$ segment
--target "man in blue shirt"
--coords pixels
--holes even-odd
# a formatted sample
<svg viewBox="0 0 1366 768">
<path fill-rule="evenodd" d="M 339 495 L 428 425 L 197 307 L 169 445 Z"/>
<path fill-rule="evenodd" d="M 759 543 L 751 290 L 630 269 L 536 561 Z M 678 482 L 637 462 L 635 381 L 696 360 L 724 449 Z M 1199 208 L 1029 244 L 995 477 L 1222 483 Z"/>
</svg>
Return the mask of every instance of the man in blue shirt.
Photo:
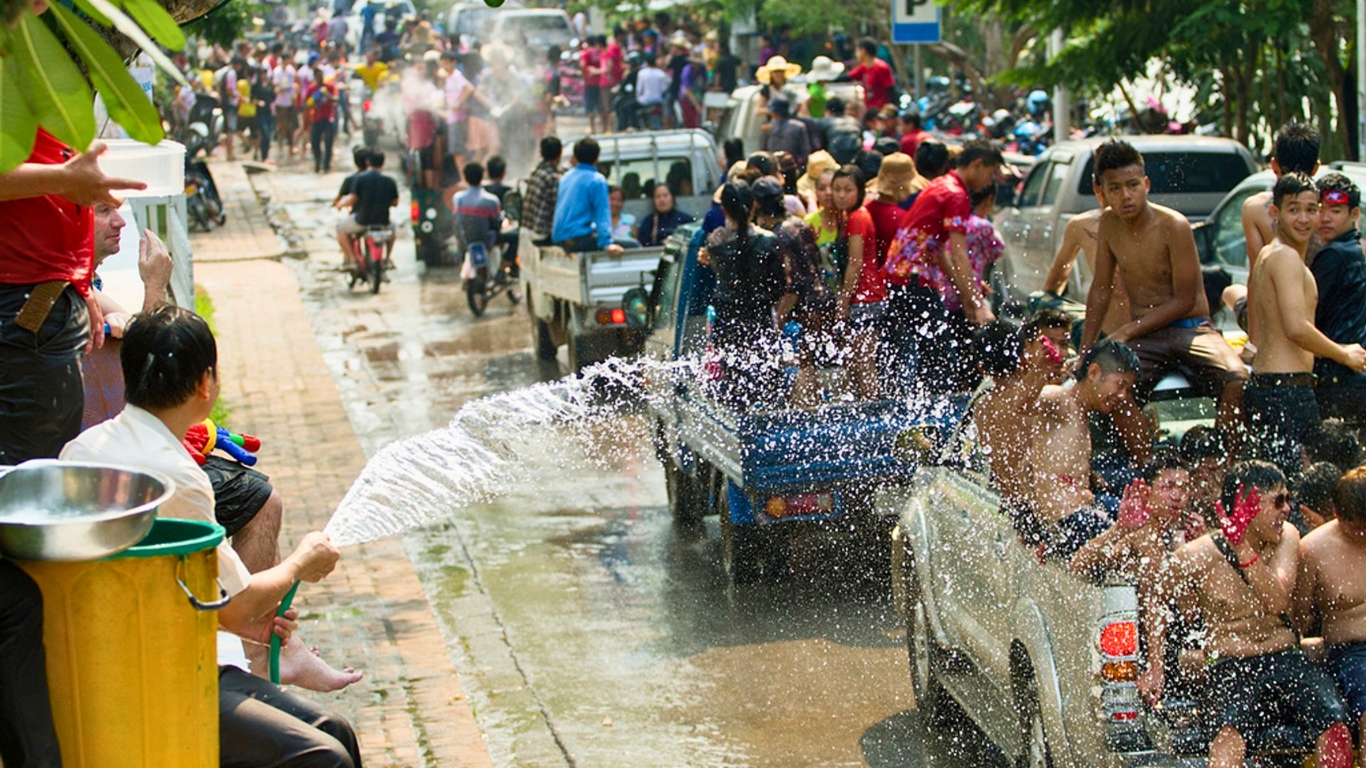
<svg viewBox="0 0 1366 768">
<path fill-rule="evenodd" d="M 585 138 L 575 143 L 574 152 L 576 165 L 563 176 L 558 187 L 551 241 L 569 251 L 604 250 L 613 253 L 621 253 L 624 248 L 612 242 L 608 187 L 606 179 L 596 168 L 601 148 L 592 138 Z"/>
<path fill-rule="evenodd" d="M 1350 179 L 1340 173 L 1329 173 L 1317 181 L 1321 201 L 1319 237 L 1324 244 L 1310 266 L 1320 292 L 1315 315 L 1315 326 L 1329 339 L 1342 344 L 1366 343 L 1366 257 L 1363 253 L 1358 225 L 1360 214 L 1361 191 Z M 1366 425 L 1366 374 L 1358 373 L 1330 360 L 1317 358 L 1314 367 L 1317 380 L 1316 392 L 1322 416 L 1341 418 L 1356 429 Z"/>
</svg>

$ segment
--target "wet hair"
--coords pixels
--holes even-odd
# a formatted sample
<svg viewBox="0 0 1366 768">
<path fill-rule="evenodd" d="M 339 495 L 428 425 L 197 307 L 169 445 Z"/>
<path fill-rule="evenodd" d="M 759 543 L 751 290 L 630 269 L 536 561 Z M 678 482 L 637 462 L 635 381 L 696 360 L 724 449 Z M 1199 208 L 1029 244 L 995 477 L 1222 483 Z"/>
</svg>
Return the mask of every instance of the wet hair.
<svg viewBox="0 0 1366 768">
<path fill-rule="evenodd" d="M 947 145 L 940 141 L 927 139 L 921 141 L 917 147 L 914 159 L 914 163 L 918 174 L 928 179 L 938 178 L 948 172 L 951 162 L 951 157 Z"/>
<path fill-rule="evenodd" d="M 900 115 L 900 119 L 902 123 L 907 125 L 916 130 L 922 129 L 923 124 L 921 116 L 919 112 L 912 110 L 905 110 Z"/>
<path fill-rule="evenodd" d="M 487 164 L 487 175 L 490 180 L 500 180 L 506 175 L 507 165 L 505 159 L 500 155 L 496 155 L 488 159 Z"/>
<path fill-rule="evenodd" d="M 854 163 L 861 171 L 865 179 L 874 179 L 879 174 L 884 156 L 881 152 L 874 150 L 865 150 L 858 153 L 854 159 Z"/>
<path fill-rule="evenodd" d="M 1337 516 L 1354 523 L 1366 522 L 1366 468 L 1357 467 L 1341 476 L 1337 481 L 1333 490 L 1333 498 Z"/>
<path fill-rule="evenodd" d="M 1316 185 L 1320 195 L 1329 192 L 1340 192 L 1347 196 L 1350 209 L 1360 208 L 1361 190 L 1350 178 L 1340 172 L 1332 172 L 1316 180 Z"/>
<path fill-rule="evenodd" d="M 1222 431 L 1217 428 L 1204 425 L 1198 425 L 1189 429 L 1181 438 L 1179 448 L 1182 457 L 1188 465 L 1193 465 L 1207 458 L 1223 459 L 1227 452 L 1225 439 Z"/>
<path fill-rule="evenodd" d="M 1189 467 L 1177 450 L 1169 446 L 1162 446 L 1155 450 L 1151 459 L 1143 468 L 1143 477 L 1149 483 L 1153 482 L 1161 472 L 1171 470 L 1189 471 Z"/>
<path fill-rule="evenodd" d="M 1311 465 L 1304 473 L 1295 494 L 1298 503 L 1309 507 L 1321 515 L 1328 516 L 1335 513 L 1335 505 L 1334 495 L 1336 486 L 1343 474 L 1337 466 L 1329 462 L 1320 462 Z"/>
<path fill-rule="evenodd" d="M 1283 175 L 1275 181 L 1272 191 L 1273 204 L 1279 208 L 1287 197 L 1295 197 L 1305 192 L 1313 192 L 1317 195 L 1317 188 L 1312 178 L 1306 173 L 1295 171 L 1281 174 Z"/>
<path fill-rule="evenodd" d="M 543 137 L 540 142 L 540 155 L 543 160 L 552 162 L 558 160 L 562 154 L 563 148 L 561 140 L 555 135 Z"/>
<path fill-rule="evenodd" d="M 1140 368 L 1139 359 L 1130 347 L 1123 343 L 1109 338 L 1095 344 L 1082 359 L 1077 372 L 1077 379 L 1084 379 L 1091 365 L 1098 365 L 1103 375 L 1123 373 L 1138 375 Z"/>
<path fill-rule="evenodd" d="M 477 187 L 482 183 L 484 176 L 484 168 L 480 163 L 471 161 L 464 165 L 462 171 L 462 175 L 466 183 L 472 187 Z"/>
<path fill-rule="evenodd" d="M 216 375 L 217 359 L 216 341 L 206 321 L 194 313 L 174 305 L 166 305 L 151 312 L 135 315 L 125 331 L 120 354 L 127 403 L 140 408 L 159 410 L 172 408 L 185 404 L 195 393 L 207 372 Z"/>
<path fill-rule="evenodd" d="M 833 116 L 840 116 L 844 115 L 846 108 L 846 103 L 841 97 L 833 96 L 827 99 L 825 107 L 827 113 Z"/>
<path fill-rule="evenodd" d="M 986 166 L 1000 166 L 1005 162 L 1000 149 L 989 141 L 982 139 L 973 139 L 964 143 L 956 161 L 956 168 L 966 168 L 977 160 L 981 160 Z"/>
<path fill-rule="evenodd" d="M 857 191 L 857 202 L 855 210 L 862 205 L 862 201 L 866 195 L 866 180 L 861 170 L 855 165 L 846 164 L 835 170 L 831 180 L 832 189 L 835 182 L 842 178 L 849 178 L 854 184 Z"/>
<path fill-rule="evenodd" d="M 576 162 L 582 164 L 595 165 L 600 155 L 600 147 L 598 143 L 590 137 L 586 137 L 577 141 L 574 147 L 574 155 Z"/>
<path fill-rule="evenodd" d="M 1336 465 L 1342 472 L 1362 464 L 1362 448 L 1357 434 L 1341 419 L 1331 418 L 1311 427 L 1302 440 L 1302 445 L 1311 463 L 1330 462 Z"/>
<path fill-rule="evenodd" d="M 1292 120 L 1284 125 L 1278 132 L 1274 142 L 1273 157 L 1276 161 L 1282 174 L 1295 172 L 1312 174 L 1319 161 L 1321 142 L 1318 132 L 1308 125 L 1296 120 Z"/>
<path fill-rule="evenodd" d="M 975 209 L 984 202 L 988 200 L 994 200 L 997 191 L 995 184 L 989 184 L 983 188 L 970 193 L 970 204 L 971 208 Z"/>
<path fill-rule="evenodd" d="M 866 37 L 859 40 L 857 44 L 858 48 L 871 56 L 876 57 L 878 50 L 878 42 L 872 38 Z"/>
<path fill-rule="evenodd" d="M 749 184 L 741 179 L 726 181 L 721 190 L 720 205 L 729 218 L 736 223 L 736 243 L 742 265 L 749 261 L 744 256 L 748 246 L 749 232 L 749 219 L 754 200 L 753 194 Z"/>
<path fill-rule="evenodd" d="M 737 138 L 726 139 L 723 145 L 723 150 L 727 168 L 744 159 L 744 144 L 743 139 Z"/>
<path fill-rule="evenodd" d="M 369 167 L 372 169 L 378 169 L 384 166 L 386 158 L 385 153 L 377 148 L 371 147 L 369 153 Z"/>
<path fill-rule="evenodd" d="M 757 169 L 762 176 L 771 175 L 777 173 L 778 169 L 776 160 L 771 153 L 763 151 L 758 151 L 750 155 L 747 159 L 747 167 L 751 169 Z"/>
<path fill-rule="evenodd" d="M 1094 181 L 1097 186 L 1101 186 L 1104 173 L 1110 170 L 1116 170 L 1136 165 L 1143 167 L 1144 159 L 1137 149 L 1124 140 L 1112 139 L 1097 147 L 1094 159 Z"/>
<path fill-rule="evenodd" d="M 370 148 L 366 146 L 355 146 L 352 151 L 353 162 L 358 170 L 364 170 L 369 167 L 370 159 Z"/>
<path fill-rule="evenodd" d="M 1009 321 L 997 320 L 980 327 L 974 331 L 979 366 L 984 374 L 996 378 L 1010 375 L 1020 370 L 1025 342 L 1029 337 L 1025 333 L 1023 328 L 1017 328 Z"/>
<path fill-rule="evenodd" d="M 1238 462 L 1230 468 L 1225 476 L 1221 491 L 1221 502 L 1226 510 L 1232 510 L 1241 486 L 1245 494 L 1255 488 L 1263 492 L 1286 484 L 1286 477 L 1277 466 L 1268 462 L 1253 460 Z"/>
<path fill-rule="evenodd" d="M 1070 329 L 1074 323 L 1073 319 L 1064 312 L 1056 309 L 1044 308 L 1038 310 L 1031 315 L 1021 327 L 1021 332 L 1026 340 L 1031 339 L 1040 334 L 1044 329 Z"/>
</svg>

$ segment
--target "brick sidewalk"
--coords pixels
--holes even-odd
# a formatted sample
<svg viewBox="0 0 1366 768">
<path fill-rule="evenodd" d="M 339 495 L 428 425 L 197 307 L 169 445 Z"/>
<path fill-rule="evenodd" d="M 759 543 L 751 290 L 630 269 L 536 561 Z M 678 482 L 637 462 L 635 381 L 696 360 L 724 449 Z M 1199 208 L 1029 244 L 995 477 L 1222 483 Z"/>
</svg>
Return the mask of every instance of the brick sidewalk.
<svg viewBox="0 0 1366 768">
<path fill-rule="evenodd" d="M 225 224 L 207 233 L 191 232 L 195 263 L 248 260 L 280 257 L 288 249 L 273 229 L 257 199 L 242 163 L 217 160 L 209 165 L 222 200 L 226 219 Z"/>
<path fill-rule="evenodd" d="M 394 538 L 346 550 L 337 571 L 320 585 L 304 585 L 299 594 L 303 638 L 321 647 L 322 656 L 337 665 L 351 664 L 365 671 L 365 678 L 344 692 L 316 697 L 346 715 L 357 728 L 368 766 L 492 766 L 490 759 L 429 604 L 400 539 Z M 291 547 L 306 531 L 322 528 L 366 460 L 321 353 L 291 270 L 278 262 L 262 261 L 248 270 L 234 264 L 207 262 L 196 257 L 195 280 L 214 301 L 224 399 L 236 428 L 262 437 L 261 464 L 286 502 L 284 547 Z M 222 253 L 250 247 L 240 234 L 226 227 L 197 240 L 197 249 L 211 237 Z"/>
</svg>

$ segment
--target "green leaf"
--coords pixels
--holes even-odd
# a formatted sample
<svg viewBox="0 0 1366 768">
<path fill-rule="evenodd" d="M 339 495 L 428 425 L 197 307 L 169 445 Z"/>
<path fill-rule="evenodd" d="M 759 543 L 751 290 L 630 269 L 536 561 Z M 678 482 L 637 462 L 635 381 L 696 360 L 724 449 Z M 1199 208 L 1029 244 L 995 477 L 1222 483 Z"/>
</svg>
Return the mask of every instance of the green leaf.
<svg viewBox="0 0 1366 768">
<path fill-rule="evenodd" d="M 38 17 L 27 13 L 14 33 L 12 58 L 23 70 L 15 73 L 19 81 L 25 83 L 24 96 L 29 108 L 42 126 L 64 143 L 79 149 L 86 148 L 95 136 L 95 124 L 92 107 L 93 99 L 85 80 L 56 37 Z"/>
<path fill-rule="evenodd" d="M 126 36 L 142 49 L 164 71 L 177 82 L 183 85 L 188 84 L 183 74 L 142 29 L 130 17 L 108 0 L 80 0 L 83 7 L 87 5 L 91 6 L 110 21 L 113 27 Z"/>
<path fill-rule="evenodd" d="M 57 3 L 50 7 L 70 44 L 84 62 L 96 89 L 103 99 L 110 116 L 127 131 L 131 138 L 148 143 L 156 143 L 164 137 L 163 129 L 156 109 L 139 84 L 130 74 L 120 58 L 97 33 L 68 10 Z"/>
<path fill-rule="evenodd" d="M 185 37 L 179 26 L 163 6 L 153 0 L 122 0 L 121 5 L 136 22 L 156 40 L 173 51 L 179 51 L 185 47 Z"/>
<path fill-rule="evenodd" d="M 25 101 L 17 76 L 19 65 L 14 57 L 0 57 L 0 173 L 6 173 L 26 161 L 32 152 L 38 124 Z"/>
<path fill-rule="evenodd" d="M 84 0 L 74 0 L 74 4 L 87 16 L 93 21 L 103 26 L 108 27 L 112 26 L 112 22 L 92 5 Z"/>
</svg>

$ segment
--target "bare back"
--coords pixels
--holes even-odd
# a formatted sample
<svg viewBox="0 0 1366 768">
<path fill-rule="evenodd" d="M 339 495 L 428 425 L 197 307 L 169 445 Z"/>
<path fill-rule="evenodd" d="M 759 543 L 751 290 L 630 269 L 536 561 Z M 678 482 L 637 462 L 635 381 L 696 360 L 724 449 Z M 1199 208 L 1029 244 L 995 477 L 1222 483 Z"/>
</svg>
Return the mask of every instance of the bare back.
<svg viewBox="0 0 1366 768">
<path fill-rule="evenodd" d="M 1276 232 L 1276 223 L 1271 213 L 1273 196 L 1270 190 L 1254 194 L 1246 199 L 1242 205 L 1241 214 L 1249 270 L 1254 267 L 1261 250 L 1274 239 Z"/>
<path fill-rule="evenodd" d="M 1100 218 L 1098 237 L 1105 242 L 1114 258 L 1116 267 L 1116 285 L 1122 280 L 1128 296 L 1130 319 L 1137 321 L 1174 298 L 1177 268 L 1190 266 L 1174 264 L 1174 247 L 1179 247 L 1183 256 L 1177 258 L 1193 259 L 1198 274 L 1198 258 L 1195 254 L 1190 224 L 1182 214 L 1163 206 L 1148 203 L 1151 215 L 1129 224 L 1111 210 L 1106 210 Z M 1207 300 L 1202 290 L 1197 290 L 1190 310 L 1183 319 L 1207 319 L 1210 314 Z"/>
<path fill-rule="evenodd" d="M 1354 540 L 1345 535 L 1336 519 L 1305 535 L 1301 543 L 1301 570 L 1296 592 L 1296 612 L 1304 626 L 1308 617 L 1315 614 L 1321 617 L 1324 642 L 1329 645 L 1366 641 L 1366 544 Z"/>
<path fill-rule="evenodd" d="M 1257 373 L 1291 373 L 1312 371 L 1314 354 L 1293 341 L 1287 331 L 1287 318 L 1293 316 L 1314 317 L 1318 296 L 1317 285 L 1310 270 L 1305 266 L 1300 253 L 1277 238 L 1263 248 L 1248 278 L 1249 311 L 1258 321 L 1251 326 L 1250 339 L 1258 351 L 1252 366 Z"/>
<path fill-rule="evenodd" d="M 1056 522 L 1095 502 L 1090 489 L 1090 467 L 1091 444 L 1089 426 L 1082 407 L 1072 390 L 1059 386 L 1043 387 L 1035 406 L 1028 444 L 1028 465 L 1031 471 L 1028 496 L 1032 510 L 1046 523 Z"/>
<path fill-rule="evenodd" d="M 993 389 L 986 393 L 974 407 L 974 418 L 982 445 L 986 446 L 988 463 L 999 493 L 1003 499 L 1027 499 L 1033 474 L 1029 462 L 1029 444 L 1019 438 L 1028 428 L 1027 419 L 1042 387 L 1042 383 L 1022 374 L 997 380 Z"/>
</svg>

